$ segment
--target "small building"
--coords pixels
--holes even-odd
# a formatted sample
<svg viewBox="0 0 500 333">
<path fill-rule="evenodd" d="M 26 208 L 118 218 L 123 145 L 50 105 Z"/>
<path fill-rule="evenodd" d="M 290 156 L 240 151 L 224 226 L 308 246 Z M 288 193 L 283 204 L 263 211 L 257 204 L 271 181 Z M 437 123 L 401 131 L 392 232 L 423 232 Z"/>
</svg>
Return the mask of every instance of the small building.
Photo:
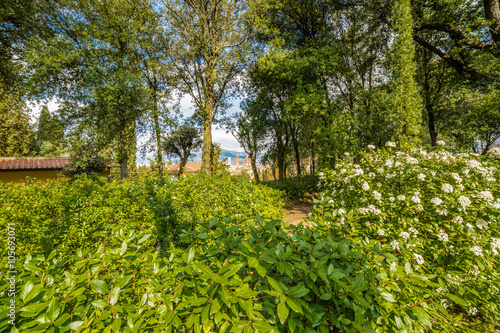
<svg viewBox="0 0 500 333">
<path fill-rule="evenodd" d="M 16 184 L 24 184 L 27 177 L 32 177 L 38 180 L 45 181 L 49 179 L 56 179 L 63 170 L 64 167 L 70 163 L 69 157 L 0 157 L 0 183 L 7 183 L 12 182 Z M 120 166 L 116 164 L 107 164 L 107 167 L 103 174 L 104 175 L 110 177 L 110 167 Z"/>
<path fill-rule="evenodd" d="M 197 172 L 201 170 L 201 163 L 197 162 L 187 161 L 187 162 L 184 168 L 184 174 L 196 173 Z M 167 165 L 165 169 L 166 173 L 173 175 L 177 175 L 180 165 L 180 163 L 176 163 L 178 164 Z"/>
</svg>

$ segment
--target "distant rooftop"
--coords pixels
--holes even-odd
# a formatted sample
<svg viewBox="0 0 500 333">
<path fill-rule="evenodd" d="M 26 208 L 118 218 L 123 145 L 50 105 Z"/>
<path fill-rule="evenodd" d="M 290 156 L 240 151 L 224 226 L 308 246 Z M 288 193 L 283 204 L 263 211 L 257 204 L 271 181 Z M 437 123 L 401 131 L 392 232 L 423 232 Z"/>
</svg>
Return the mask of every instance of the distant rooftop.
<svg viewBox="0 0 500 333">
<path fill-rule="evenodd" d="M 70 161 L 69 157 L 0 157 L 0 170 L 27 170 L 46 169 L 44 170 L 53 169 L 62 169 L 71 162 Z M 120 166 L 117 164 L 109 163 L 105 166 L 110 167 Z"/>
</svg>

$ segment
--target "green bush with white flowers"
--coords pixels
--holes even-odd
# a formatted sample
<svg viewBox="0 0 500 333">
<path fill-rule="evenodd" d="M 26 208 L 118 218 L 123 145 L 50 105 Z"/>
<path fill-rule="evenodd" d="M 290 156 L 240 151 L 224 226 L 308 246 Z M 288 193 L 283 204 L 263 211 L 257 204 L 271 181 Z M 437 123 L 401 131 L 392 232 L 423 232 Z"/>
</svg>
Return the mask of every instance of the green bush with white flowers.
<svg viewBox="0 0 500 333">
<path fill-rule="evenodd" d="M 421 274 L 435 274 L 416 298 L 410 299 L 405 296 L 408 290 L 392 283 L 386 284 L 386 289 L 395 293 L 395 301 L 410 312 L 415 305 L 420 304 L 425 312 L 432 318 L 437 311 L 445 316 L 435 321 L 440 331 L 473 332 L 489 332 L 500 329 L 500 165 L 498 160 L 470 153 L 456 154 L 449 153 L 441 146 L 433 152 L 413 148 L 405 152 L 397 150 L 392 142 L 386 148 L 376 149 L 372 146 L 362 153 L 358 163 L 346 158 L 336 170 L 322 175 L 322 193 L 314 211 L 314 220 L 349 237 L 360 237 L 379 241 L 384 247 L 391 248 L 395 256 L 419 265 Z"/>
</svg>

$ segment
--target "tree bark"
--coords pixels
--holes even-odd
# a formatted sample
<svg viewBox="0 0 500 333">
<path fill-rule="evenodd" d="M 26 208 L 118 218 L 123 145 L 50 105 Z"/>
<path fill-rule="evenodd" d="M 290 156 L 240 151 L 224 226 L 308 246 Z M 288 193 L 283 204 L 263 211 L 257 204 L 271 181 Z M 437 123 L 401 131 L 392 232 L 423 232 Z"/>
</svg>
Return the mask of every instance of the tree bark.
<svg viewBox="0 0 500 333">
<path fill-rule="evenodd" d="M 256 161 L 254 156 L 253 153 L 247 153 L 250 159 L 251 163 L 252 170 L 254 175 L 254 179 L 257 181 L 260 181 L 258 171 L 256 165 Z"/>
<path fill-rule="evenodd" d="M 484 0 L 484 6 L 486 19 L 494 21 L 489 27 L 490 29 L 490 34 L 495 43 L 500 43 L 500 4 L 499 0 Z"/>
<path fill-rule="evenodd" d="M 202 162 L 201 171 L 205 172 L 210 175 L 212 141 L 211 129 L 212 125 L 212 116 L 206 116 L 204 124 L 203 140 L 202 155 Z"/>
<path fill-rule="evenodd" d="M 153 105 L 154 111 L 153 115 L 155 134 L 157 150 L 157 156 L 156 161 L 158 169 L 158 175 L 163 178 L 163 157 L 161 143 L 161 134 L 159 121 L 158 112 L 157 100 L 156 91 L 154 91 L 153 94 Z"/>
</svg>

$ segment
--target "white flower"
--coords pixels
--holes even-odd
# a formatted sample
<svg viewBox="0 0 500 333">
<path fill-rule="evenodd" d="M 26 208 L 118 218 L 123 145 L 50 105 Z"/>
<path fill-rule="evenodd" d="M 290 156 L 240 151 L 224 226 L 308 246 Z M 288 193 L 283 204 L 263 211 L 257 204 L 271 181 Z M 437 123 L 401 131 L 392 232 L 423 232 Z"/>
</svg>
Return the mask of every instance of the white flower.
<svg viewBox="0 0 500 333">
<path fill-rule="evenodd" d="M 440 146 L 444 146 L 445 145 L 445 141 L 440 140 L 436 142 L 436 145 Z"/>
<path fill-rule="evenodd" d="M 399 235 L 401 238 L 406 239 L 410 237 L 409 233 L 405 232 L 401 232 Z"/>
<path fill-rule="evenodd" d="M 393 240 L 390 244 L 393 249 L 397 250 L 399 246 L 399 242 L 397 240 Z"/>
<path fill-rule="evenodd" d="M 444 242 L 448 242 L 449 238 L 448 240 L 448 234 L 447 234 L 441 230 L 440 229 L 440 233 L 437 236 L 440 241 Z"/>
<path fill-rule="evenodd" d="M 456 216 L 452 221 L 453 223 L 458 224 L 462 224 L 463 222 L 463 218 L 460 216 Z"/>
<path fill-rule="evenodd" d="M 375 176 L 375 173 L 371 172 L 367 175 L 371 178 L 375 178 L 376 174 Z"/>
<path fill-rule="evenodd" d="M 393 161 L 390 159 L 388 159 L 385 164 L 386 166 L 390 168 L 391 167 L 393 166 Z"/>
<path fill-rule="evenodd" d="M 349 186 L 349 191 L 353 191 L 354 190 L 354 186 Z"/>
<path fill-rule="evenodd" d="M 406 196 L 404 195 L 398 195 L 397 198 L 399 201 L 403 201 L 406 200 Z"/>
<path fill-rule="evenodd" d="M 492 250 L 494 253 L 494 255 L 496 255 L 498 254 L 497 250 L 500 250 L 500 239 L 498 238 L 491 238 L 491 246 Z"/>
<path fill-rule="evenodd" d="M 430 201 L 436 205 L 438 205 L 442 204 L 442 200 L 439 198 L 434 198 L 430 200 Z"/>
<path fill-rule="evenodd" d="M 471 204 L 471 202 L 469 198 L 464 196 L 460 196 L 458 199 L 459 204 L 464 208 L 462 209 L 464 209 Z"/>
<path fill-rule="evenodd" d="M 477 198 L 485 200 L 490 201 L 494 200 L 492 193 L 489 191 L 482 191 L 477 194 Z"/>
<path fill-rule="evenodd" d="M 344 154 L 345 156 L 349 156 L 349 152 L 345 152 Z"/>
<path fill-rule="evenodd" d="M 385 172 L 384 168 L 378 168 L 375 170 L 379 173 L 383 174 Z"/>
<path fill-rule="evenodd" d="M 441 287 L 440 287 L 436 289 L 436 292 L 440 294 L 445 292 L 445 289 Z"/>
<path fill-rule="evenodd" d="M 471 160 L 466 161 L 466 165 L 471 169 L 477 168 L 481 168 L 482 166 L 482 165 L 479 161 L 471 159 Z M 469 173 L 467 169 L 467 173 L 464 171 L 465 174 Z"/>
<path fill-rule="evenodd" d="M 474 227 L 469 223 L 467 223 L 466 226 L 468 229 L 472 229 Z"/>
<path fill-rule="evenodd" d="M 470 307 L 468 311 L 470 315 L 474 316 L 476 315 L 478 311 L 477 308 L 473 307 Z"/>
<path fill-rule="evenodd" d="M 383 236 L 385 235 L 385 231 L 382 229 L 378 229 L 377 232 L 378 235 Z"/>
<path fill-rule="evenodd" d="M 417 210 L 421 212 L 424 211 L 424 207 L 422 205 L 418 205 L 417 208 Z"/>
<path fill-rule="evenodd" d="M 368 149 L 375 149 L 375 146 L 370 144 L 370 145 L 367 146 Z"/>
<path fill-rule="evenodd" d="M 418 264 L 421 265 L 425 262 L 424 261 L 423 257 L 419 254 L 414 253 L 414 256 Z"/>
<path fill-rule="evenodd" d="M 368 213 L 368 209 L 366 208 L 360 207 L 362 208 L 358 208 L 357 211 L 359 215 L 366 215 Z"/>
<path fill-rule="evenodd" d="M 426 175 L 421 173 L 417 176 L 418 181 L 419 180 L 424 181 L 426 177 Z"/>
<path fill-rule="evenodd" d="M 464 191 L 465 187 L 461 184 L 458 184 L 457 186 L 458 190 L 463 191 Z"/>
<path fill-rule="evenodd" d="M 375 191 L 373 191 L 373 195 L 375 200 L 379 200 L 380 202 L 381 198 L 381 194 L 379 192 Z"/>
<path fill-rule="evenodd" d="M 452 193 L 453 191 L 453 186 L 447 183 L 446 183 L 441 186 L 441 190 L 445 192 L 446 193 Z"/>
<path fill-rule="evenodd" d="M 334 202 L 333 198 L 332 200 L 331 198 L 328 202 L 328 204 L 333 204 Z"/>
<path fill-rule="evenodd" d="M 337 212 L 339 215 L 345 214 L 346 212 L 343 208 L 339 208 Z"/>
<path fill-rule="evenodd" d="M 447 216 L 448 212 L 446 209 L 442 209 L 438 208 L 436 209 L 436 213 L 442 216 Z"/>
<path fill-rule="evenodd" d="M 360 199 L 362 202 L 366 202 L 368 199 L 365 197 L 364 197 Z"/>
<path fill-rule="evenodd" d="M 347 170 L 346 169 L 342 169 L 340 172 L 341 175 L 347 172 Z"/>
<path fill-rule="evenodd" d="M 486 221 L 482 219 L 478 219 L 476 223 L 477 227 L 482 230 L 483 229 L 487 230 L 489 227 L 488 221 L 487 223 Z"/>
<path fill-rule="evenodd" d="M 368 183 L 366 182 L 364 182 L 362 186 L 362 188 L 364 191 L 368 191 L 370 188 Z"/>
<path fill-rule="evenodd" d="M 400 162 L 396 162 L 395 165 L 395 167 L 398 167 L 402 165 L 402 163 Z"/>
<path fill-rule="evenodd" d="M 392 142 L 388 141 L 390 142 L 386 142 L 385 145 L 387 147 L 396 147 L 396 143 Z"/>
<path fill-rule="evenodd" d="M 457 183 L 461 183 L 462 182 L 462 178 L 456 173 L 453 173 L 451 174 L 453 178 L 454 178 Z"/>
<path fill-rule="evenodd" d="M 417 204 L 419 204 L 421 201 L 420 197 L 416 194 L 414 194 L 411 199 L 412 201 L 413 202 Z"/>
<path fill-rule="evenodd" d="M 417 164 L 419 163 L 417 159 L 415 158 L 413 158 L 409 156 L 407 156 L 406 163 L 409 164 Z"/>
<path fill-rule="evenodd" d="M 478 246 L 474 246 L 470 248 L 470 251 L 474 253 L 477 256 L 483 256 L 482 248 Z"/>
<path fill-rule="evenodd" d="M 392 202 L 396 201 L 395 200 L 395 198 L 391 196 L 390 198 L 389 196 L 389 201 Z"/>
<path fill-rule="evenodd" d="M 377 185 L 377 187 L 381 188 L 382 186 L 383 185 L 379 182 L 375 185 Z"/>
</svg>

